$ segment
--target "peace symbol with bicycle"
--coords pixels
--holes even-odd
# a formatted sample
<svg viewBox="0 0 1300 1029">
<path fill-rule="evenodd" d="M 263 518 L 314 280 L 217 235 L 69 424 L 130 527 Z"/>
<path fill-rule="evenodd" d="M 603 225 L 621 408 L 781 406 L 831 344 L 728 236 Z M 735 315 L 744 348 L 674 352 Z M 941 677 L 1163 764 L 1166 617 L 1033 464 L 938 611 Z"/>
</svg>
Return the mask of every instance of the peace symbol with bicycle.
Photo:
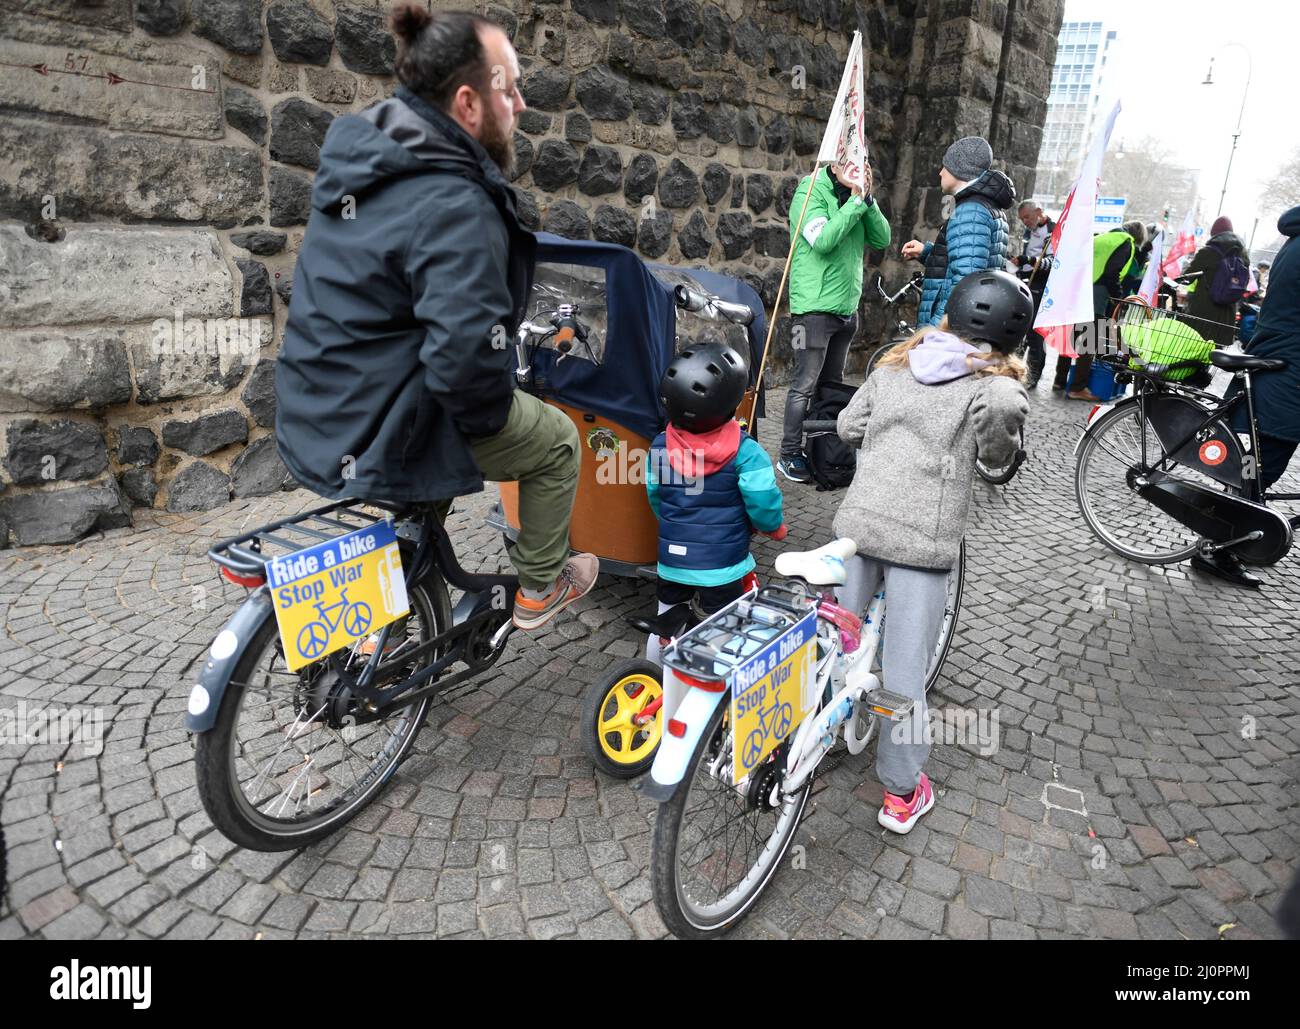
<svg viewBox="0 0 1300 1029">
<path fill-rule="evenodd" d="M 298 632 L 296 640 L 298 650 L 305 659 L 312 660 L 323 655 L 328 647 L 331 635 L 340 628 L 350 637 L 359 638 L 369 630 L 373 615 L 370 606 L 362 601 L 348 603 L 347 591 L 343 590 L 338 601 L 329 605 L 320 602 L 315 605 L 319 619 L 308 623 Z"/>
<path fill-rule="evenodd" d="M 774 700 L 771 706 L 758 712 L 760 726 L 750 732 L 742 749 L 741 760 L 747 769 L 751 769 L 757 765 L 764 755 L 764 744 L 770 739 L 780 742 L 789 733 L 793 720 L 793 707 L 789 702 L 779 704 Z"/>
</svg>

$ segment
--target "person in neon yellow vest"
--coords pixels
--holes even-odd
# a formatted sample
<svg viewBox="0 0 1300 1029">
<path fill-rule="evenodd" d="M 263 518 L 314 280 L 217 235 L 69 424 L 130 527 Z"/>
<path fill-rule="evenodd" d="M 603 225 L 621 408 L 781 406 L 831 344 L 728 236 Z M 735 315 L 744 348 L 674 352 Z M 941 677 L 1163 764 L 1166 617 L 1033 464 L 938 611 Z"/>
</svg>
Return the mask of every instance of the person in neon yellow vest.
<svg viewBox="0 0 1300 1029">
<path fill-rule="evenodd" d="M 1113 303 L 1122 297 L 1121 284 L 1131 268 L 1138 249 L 1145 242 L 1146 230 L 1141 221 L 1131 221 L 1118 228 L 1100 234 L 1094 238 L 1093 271 L 1093 293 L 1094 317 L 1098 322 L 1109 317 Z M 1074 377 L 1068 398 L 1095 402 L 1100 400 L 1088 387 L 1093 358 L 1092 352 L 1085 353 L 1076 342 L 1080 356 L 1073 361 Z M 1071 366 L 1070 360 L 1058 355 L 1053 387 L 1054 391 L 1064 391 Z M 1102 338 L 1100 327 L 1094 327 L 1094 340 Z M 1081 341 L 1083 335 L 1078 331 L 1089 326 L 1076 327 L 1076 339 Z"/>
</svg>

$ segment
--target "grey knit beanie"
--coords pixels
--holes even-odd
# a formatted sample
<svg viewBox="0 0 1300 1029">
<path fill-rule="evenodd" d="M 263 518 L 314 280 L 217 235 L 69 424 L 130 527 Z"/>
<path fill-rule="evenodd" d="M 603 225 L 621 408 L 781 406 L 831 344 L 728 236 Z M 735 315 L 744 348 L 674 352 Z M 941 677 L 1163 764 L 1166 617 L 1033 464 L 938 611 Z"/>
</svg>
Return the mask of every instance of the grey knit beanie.
<svg viewBox="0 0 1300 1029">
<path fill-rule="evenodd" d="M 962 138 L 951 144 L 944 154 L 943 165 L 957 179 L 968 182 L 977 178 L 992 167 L 993 156 L 990 144 L 982 137 L 974 136 Z"/>
</svg>

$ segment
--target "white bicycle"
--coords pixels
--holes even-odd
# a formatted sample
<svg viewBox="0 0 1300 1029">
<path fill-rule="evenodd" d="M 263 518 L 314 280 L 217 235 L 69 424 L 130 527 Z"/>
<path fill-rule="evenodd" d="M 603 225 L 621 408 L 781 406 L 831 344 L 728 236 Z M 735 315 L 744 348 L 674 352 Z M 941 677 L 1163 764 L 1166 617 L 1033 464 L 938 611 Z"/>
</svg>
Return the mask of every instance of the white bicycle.
<svg viewBox="0 0 1300 1029">
<path fill-rule="evenodd" d="M 914 702 L 884 689 L 878 657 L 886 611 L 884 589 L 876 592 L 863 619 L 837 605 L 831 588 L 845 583 L 845 561 L 856 549 L 852 540 L 842 538 L 814 551 L 782 553 L 774 567 L 788 581 L 751 591 L 677 639 L 664 650 L 664 728 L 658 753 L 640 791 L 660 803 L 652 841 L 651 866 L 654 900 L 665 925 L 678 937 L 705 938 L 727 933 L 750 911 L 786 855 L 805 809 L 817 768 L 843 732 L 848 752 L 859 755 L 873 738 L 877 721 L 911 718 Z M 950 648 L 959 611 L 965 553 L 964 544 L 949 577 L 945 614 L 925 681 L 928 693 Z"/>
</svg>

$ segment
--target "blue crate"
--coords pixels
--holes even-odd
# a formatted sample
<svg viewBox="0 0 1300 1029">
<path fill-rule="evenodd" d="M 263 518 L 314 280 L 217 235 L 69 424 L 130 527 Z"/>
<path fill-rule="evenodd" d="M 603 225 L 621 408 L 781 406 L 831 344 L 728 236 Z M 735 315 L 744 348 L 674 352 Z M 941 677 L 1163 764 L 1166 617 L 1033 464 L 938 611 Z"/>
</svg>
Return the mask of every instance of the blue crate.
<svg viewBox="0 0 1300 1029">
<path fill-rule="evenodd" d="M 1089 390 L 1103 401 L 1110 401 L 1119 391 L 1115 381 L 1115 377 L 1113 369 L 1101 364 L 1094 363 L 1089 379 Z M 1071 367 L 1066 384 L 1066 392 L 1072 391 L 1075 367 Z"/>
</svg>

